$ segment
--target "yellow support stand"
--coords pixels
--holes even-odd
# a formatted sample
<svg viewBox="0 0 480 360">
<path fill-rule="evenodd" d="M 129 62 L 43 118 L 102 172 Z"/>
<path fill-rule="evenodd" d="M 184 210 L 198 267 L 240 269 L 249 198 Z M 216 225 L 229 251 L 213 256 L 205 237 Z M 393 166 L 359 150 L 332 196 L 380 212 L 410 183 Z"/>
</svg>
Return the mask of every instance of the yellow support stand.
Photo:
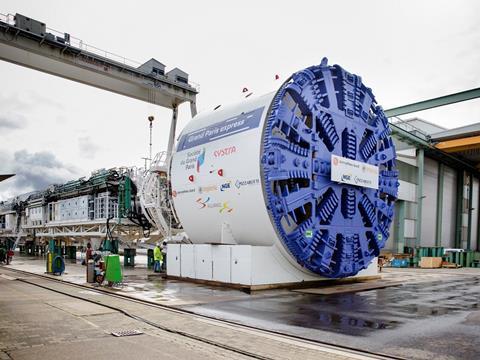
<svg viewBox="0 0 480 360">
<path fill-rule="evenodd" d="M 48 252 L 47 255 L 46 268 L 46 272 L 48 273 L 52 273 L 52 269 L 53 257 L 54 254 L 50 252 Z"/>
</svg>

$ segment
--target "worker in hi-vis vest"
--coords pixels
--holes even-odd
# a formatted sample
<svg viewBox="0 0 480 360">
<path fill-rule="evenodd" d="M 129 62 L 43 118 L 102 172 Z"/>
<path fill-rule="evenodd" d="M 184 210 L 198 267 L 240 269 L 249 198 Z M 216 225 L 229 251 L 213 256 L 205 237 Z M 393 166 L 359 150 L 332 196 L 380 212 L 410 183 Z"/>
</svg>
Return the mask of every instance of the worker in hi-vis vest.
<svg viewBox="0 0 480 360">
<path fill-rule="evenodd" d="M 160 248 L 159 243 L 157 243 L 154 249 L 154 272 L 160 272 L 161 267 L 161 263 L 163 259 L 163 256 Z"/>
<path fill-rule="evenodd" d="M 166 272 L 167 253 L 167 242 L 165 241 L 163 241 L 161 246 L 162 258 L 162 263 L 161 270 L 164 272 Z"/>
</svg>

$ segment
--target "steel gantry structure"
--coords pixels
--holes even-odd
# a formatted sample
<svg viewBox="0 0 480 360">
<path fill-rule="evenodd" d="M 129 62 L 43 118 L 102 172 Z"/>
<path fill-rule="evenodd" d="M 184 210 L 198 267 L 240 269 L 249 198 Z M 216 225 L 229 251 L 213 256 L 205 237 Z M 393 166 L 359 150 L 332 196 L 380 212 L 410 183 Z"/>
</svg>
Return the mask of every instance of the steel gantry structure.
<svg viewBox="0 0 480 360">
<path fill-rule="evenodd" d="M 9 62 L 74 81 L 133 98 L 167 108 L 172 110 L 171 132 L 169 138 L 169 155 L 173 149 L 179 105 L 186 102 L 190 103 L 192 117 L 196 115 L 196 97 L 199 88 L 188 82 L 188 74 L 177 68 L 165 73 L 165 66 L 158 61 L 152 59 L 142 64 L 89 45 L 67 33 L 62 33 L 46 27 L 44 23 L 19 14 L 11 15 L 0 14 L 0 59 Z"/>
<path fill-rule="evenodd" d="M 189 103 L 192 117 L 196 115 L 196 96 L 198 92 L 198 86 L 190 82 L 187 73 L 177 68 L 165 72 L 165 65 L 153 58 L 142 64 L 92 46 L 73 36 L 49 28 L 42 22 L 17 13 L 13 15 L 0 14 L 0 59 L 18 65 L 143 101 L 172 110 L 171 126 L 168 140 L 167 163 L 174 147 L 179 104 Z M 105 221 L 88 221 L 81 224 L 64 223 L 60 222 L 46 228 L 34 229 L 38 236 L 56 237 L 87 236 L 98 236 L 107 234 Z M 141 232 L 117 223 L 110 230 L 111 234 L 131 237 L 133 233 L 141 237 Z M 25 235 L 19 230 L 17 236 Z"/>
</svg>

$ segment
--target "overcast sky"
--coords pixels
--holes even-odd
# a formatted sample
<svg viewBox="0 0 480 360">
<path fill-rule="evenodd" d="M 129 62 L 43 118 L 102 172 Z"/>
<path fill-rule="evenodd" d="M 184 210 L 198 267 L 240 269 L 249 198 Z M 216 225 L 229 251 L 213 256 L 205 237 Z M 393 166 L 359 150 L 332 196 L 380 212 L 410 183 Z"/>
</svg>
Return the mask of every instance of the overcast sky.
<svg viewBox="0 0 480 360">
<path fill-rule="evenodd" d="M 0 13 L 20 13 L 46 23 L 48 27 L 71 34 L 87 43 L 141 62 L 154 57 L 167 65 L 167 70 L 177 66 L 190 74 L 190 79 L 201 85 L 197 102 L 200 111 L 238 100 L 244 86 L 260 95 L 273 89 L 275 73 L 284 79 L 293 72 L 321 61 L 323 56 L 352 72 L 362 76 L 363 82 L 373 89 L 378 101 L 385 109 L 480 86 L 480 1 L 352 1 L 185 1 L 69 1 L 1 0 Z M 165 150 L 170 120 L 170 111 L 152 105 L 0 61 L 0 173 L 16 172 L 17 176 L 0 184 L 0 201 L 19 193 L 42 188 L 48 184 L 88 175 L 93 169 L 144 164 L 141 158 L 148 155 L 148 115 L 155 115 L 154 134 L 154 152 Z M 480 100 L 476 100 L 411 115 L 450 128 L 480 121 Z M 190 118 L 188 104 L 180 108 L 179 131 Z"/>
</svg>

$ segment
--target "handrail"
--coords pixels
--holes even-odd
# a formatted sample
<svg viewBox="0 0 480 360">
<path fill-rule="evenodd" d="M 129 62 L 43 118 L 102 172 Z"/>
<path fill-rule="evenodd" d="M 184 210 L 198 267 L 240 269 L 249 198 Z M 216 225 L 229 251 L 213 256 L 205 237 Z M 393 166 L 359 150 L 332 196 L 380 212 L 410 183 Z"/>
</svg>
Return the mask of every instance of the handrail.
<svg viewBox="0 0 480 360">
<path fill-rule="evenodd" d="M 49 27 L 46 27 L 47 32 L 56 37 L 65 40 L 65 34 L 69 34 L 70 40 L 66 44 L 68 45 L 104 58 L 136 69 L 143 64 L 136 60 L 131 59 L 100 48 L 89 44 L 83 41 L 83 40 L 71 35 L 70 33 L 66 33 Z M 0 22 L 3 22 L 11 26 L 15 27 L 15 14 L 4 14 L 0 13 Z M 193 88 L 199 93 L 199 85 L 194 82 L 189 80 L 188 85 Z"/>
<path fill-rule="evenodd" d="M 408 120 L 404 120 L 396 116 L 394 116 L 389 118 L 390 123 L 399 127 L 405 126 L 405 130 L 410 131 L 408 130 L 414 131 L 423 136 L 424 140 L 428 140 L 430 139 L 430 135 L 423 130 L 411 124 Z M 391 120 L 390 119 L 394 119 L 393 118 L 397 120 L 395 122 Z"/>
</svg>

